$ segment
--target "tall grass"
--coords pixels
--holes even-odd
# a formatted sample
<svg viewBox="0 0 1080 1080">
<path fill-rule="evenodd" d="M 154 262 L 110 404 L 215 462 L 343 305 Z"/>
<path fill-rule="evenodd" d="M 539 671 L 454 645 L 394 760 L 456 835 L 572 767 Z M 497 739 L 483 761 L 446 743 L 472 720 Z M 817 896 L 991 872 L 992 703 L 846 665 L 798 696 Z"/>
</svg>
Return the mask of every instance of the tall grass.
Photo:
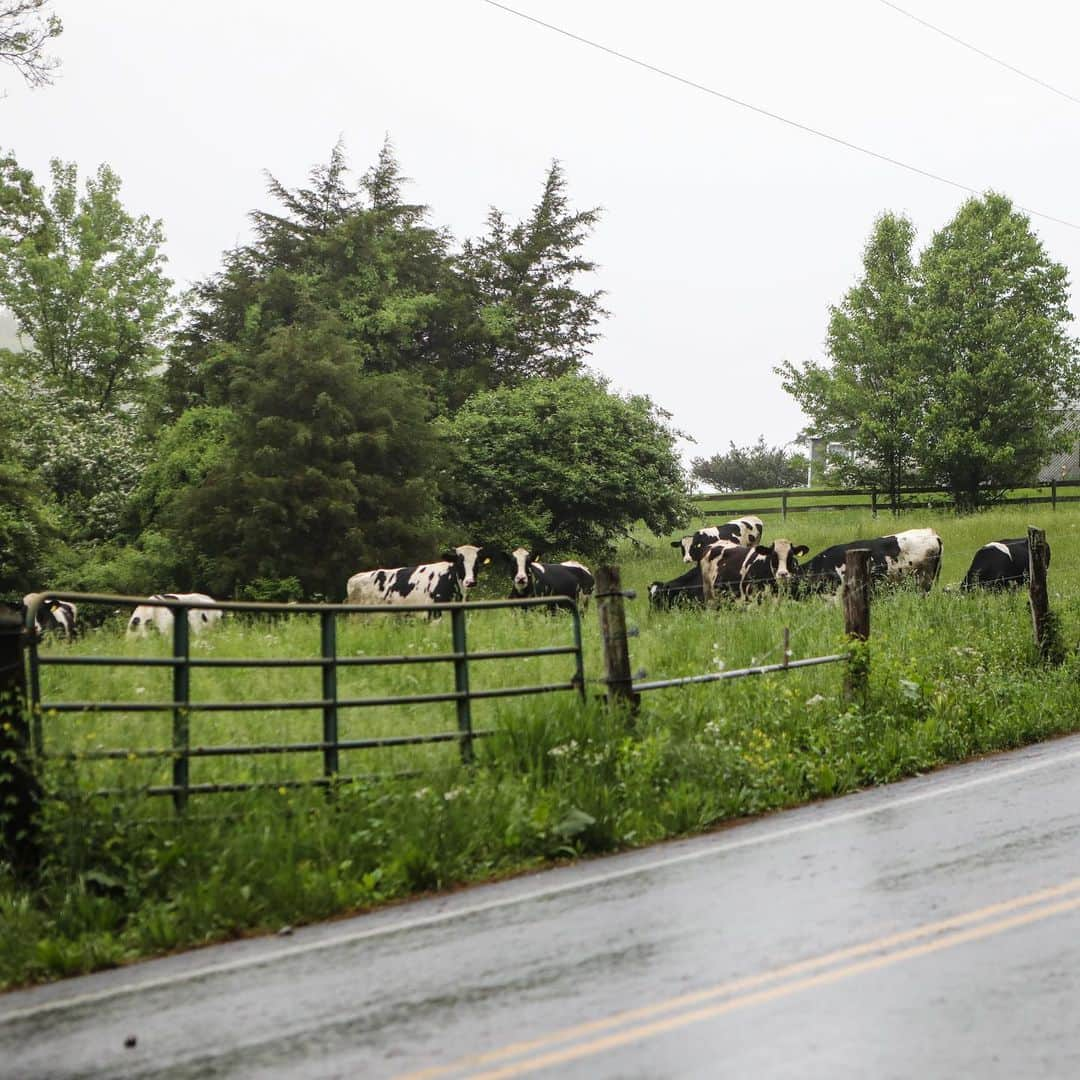
<svg viewBox="0 0 1080 1080">
<path fill-rule="evenodd" d="M 318 753 L 193 760 L 191 782 L 248 780 L 271 785 L 264 791 L 201 797 L 177 820 L 167 800 L 147 801 L 140 788 L 170 780 L 168 761 L 54 761 L 45 778 L 52 794 L 44 819 L 49 853 L 38 884 L 28 890 L 0 872 L 0 986 L 50 978 L 185 946 L 364 908 L 390 899 L 518 871 L 550 860 L 630 847 L 900 776 L 1079 728 L 1080 513 L 1042 516 L 1053 551 L 1049 589 L 1069 655 L 1061 667 L 1038 662 L 1024 593 L 968 595 L 955 591 L 976 548 L 988 540 L 1023 535 L 1030 515 L 1012 509 L 965 518 L 904 515 L 900 527 L 934 525 L 946 543 L 941 582 L 928 596 L 900 588 L 874 597 L 870 691 L 863 702 L 843 702 L 840 664 L 779 675 L 649 692 L 635 721 L 598 703 L 602 686 L 592 681 L 584 705 L 572 693 L 474 703 L 475 725 L 498 733 L 477 744 L 477 765 L 463 767 L 453 744 L 349 751 L 341 771 L 366 777 L 327 792 L 286 788 L 285 781 L 319 774 Z M 677 576 L 684 568 L 667 541 L 641 539 L 622 553 L 623 581 L 639 591 L 627 614 L 641 635 L 631 640 L 633 665 L 655 679 L 778 660 L 785 626 L 796 657 L 832 652 L 842 644 L 842 616 L 834 599 L 776 600 L 710 610 L 648 611 L 647 582 Z M 45 747 L 52 752 L 169 745 L 167 714 L 45 716 Z M 299 616 L 276 621 L 231 620 L 193 646 L 198 655 L 316 656 L 318 625 Z M 192 745 L 316 741 L 322 731 L 315 711 L 192 715 Z M 338 640 L 341 655 L 450 651 L 450 621 L 378 616 L 343 621 Z M 45 699 L 169 700 L 168 675 L 159 670 L 44 668 Z M 191 679 L 194 700 L 319 697 L 318 669 L 243 672 L 200 668 Z M 568 617 L 496 610 L 469 614 L 471 649 L 565 644 L 571 639 Z M 452 689 L 452 667 L 445 664 L 352 669 L 340 677 L 342 697 Z M 454 705 L 346 710 L 341 737 L 454 730 Z M 812 548 L 890 530 L 894 523 L 855 511 L 804 515 L 787 523 L 787 536 Z M 473 687 L 567 680 L 573 658 L 560 656 L 475 663 Z M 126 642 L 120 624 L 91 632 L 70 650 L 100 654 L 165 653 L 167 642 Z M 585 619 L 586 675 L 595 680 L 602 670 L 594 613 Z M 127 788 L 127 796 L 101 799 L 88 794 L 99 786 Z"/>
</svg>

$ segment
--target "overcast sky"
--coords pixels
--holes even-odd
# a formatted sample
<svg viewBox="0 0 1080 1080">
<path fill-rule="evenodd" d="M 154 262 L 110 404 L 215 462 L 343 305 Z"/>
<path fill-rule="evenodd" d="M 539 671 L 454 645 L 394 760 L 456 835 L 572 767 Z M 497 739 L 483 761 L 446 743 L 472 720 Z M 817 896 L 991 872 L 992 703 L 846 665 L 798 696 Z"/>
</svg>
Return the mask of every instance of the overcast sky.
<svg viewBox="0 0 1080 1080">
<path fill-rule="evenodd" d="M 771 370 L 778 362 L 820 358 L 829 310 L 859 274 L 861 251 L 876 215 L 886 209 L 910 215 L 924 245 L 965 199 L 964 191 L 870 158 L 616 59 L 476 0 L 398 0 L 375 4 L 291 0 L 54 0 L 66 29 L 53 47 L 64 63 L 55 86 L 29 92 L 7 68 L 0 70 L 0 144 L 43 179 L 51 156 L 74 160 L 86 172 L 106 161 L 121 175 L 128 209 L 164 220 L 171 276 L 182 286 L 216 271 L 222 251 L 248 238 L 247 211 L 266 205 L 264 169 L 294 186 L 341 136 L 357 173 L 369 166 L 389 132 L 415 199 L 458 239 L 479 233 L 490 204 L 520 217 L 533 205 L 550 159 L 563 161 L 572 204 L 605 211 L 585 253 L 601 265 L 592 285 L 604 289 L 610 315 L 590 362 L 620 389 L 650 394 L 696 442 L 686 453 L 707 455 L 757 438 L 786 443 L 806 422 Z M 1020 205 L 1080 224 L 1077 167 L 1080 105 L 1029 82 L 926 29 L 877 0 L 747 3 L 512 0 L 514 7 L 726 94 L 976 189 L 1002 191 Z M 1080 35 L 1080 6 L 1040 0 L 898 0 L 901 7 L 1078 98 L 1075 52 Z M 1034 217 L 1033 224 L 1053 258 L 1080 272 L 1080 230 Z"/>
</svg>

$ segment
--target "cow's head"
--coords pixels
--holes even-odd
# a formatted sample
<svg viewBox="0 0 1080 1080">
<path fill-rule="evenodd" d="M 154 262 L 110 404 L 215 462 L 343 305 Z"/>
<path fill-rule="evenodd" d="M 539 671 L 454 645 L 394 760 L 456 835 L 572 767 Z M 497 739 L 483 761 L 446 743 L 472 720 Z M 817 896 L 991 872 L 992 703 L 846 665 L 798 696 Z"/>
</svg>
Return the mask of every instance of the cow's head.
<svg viewBox="0 0 1080 1080">
<path fill-rule="evenodd" d="M 468 590 L 475 586 L 481 569 L 494 562 L 504 565 L 510 561 L 505 552 L 490 545 L 479 545 L 465 544 L 443 554 L 442 559 L 453 564 L 453 573 L 459 580 L 463 589 Z"/>
<path fill-rule="evenodd" d="M 536 558 L 534 554 L 524 547 L 517 547 L 510 554 L 510 571 L 515 592 L 522 593 L 526 591 L 530 584 L 531 580 L 530 570 Z"/>
<path fill-rule="evenodd" d="M 798 558 L 807 554 L 810 549 L 805 545 L 794 545 L 786 539 L 778 539 L 767 547 L 757 546 L 755 550 L 762 556 L 767 558 L 771 577 L 779 584 L 789 583 L 799 571 Z"/>
<path fill-rule="evenodd" d="M 687 535 L 678 540 L 671 542 L 671 547 L 681 549 L 684 563 L 689 563 L 695 560 L 690 559 L 689 550 L 694 539 L 694 535 Z"/>
</svg>

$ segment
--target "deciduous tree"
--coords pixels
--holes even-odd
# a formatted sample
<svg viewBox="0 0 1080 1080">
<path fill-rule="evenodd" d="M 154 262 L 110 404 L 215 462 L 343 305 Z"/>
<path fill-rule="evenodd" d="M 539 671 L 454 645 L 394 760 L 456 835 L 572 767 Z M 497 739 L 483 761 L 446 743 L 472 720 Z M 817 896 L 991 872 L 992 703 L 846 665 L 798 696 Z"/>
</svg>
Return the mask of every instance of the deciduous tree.
<svg viewBox="0 0 1080 1080">
<path fill-rule="evenodd" d="M 53 159 L 49 194 L 36 184 L 31 173 L 9 155 L 0 159 L 0 302 L 14 313 L 20 331 L 33 345 L 22 359 L 30 370 L 78 397 L 108 410 L 139 397 L 149 371 L 159 362 L 170 318 L 170 282 L 164 272 L 162 223 L 127 213 L 120 201 L 120 178 L 104 164 L 79 192 L 76 165 Z"/>
<path fill-rule="evenodd" d="M 1080 379 L 1076 343 L 1070 335 L 1069 286 L 1065 267 L 1050 258 L 1026 217 L 1002 195 L 992 193 L 965 201 L 951 222 L 935 234 L 920 261 L 914 319 L 926 416 L 916 435 L 915 452 L 926 476 L 949 487 L 959 508 L 973 508 L 1005 488 L 1031 482 L 1042 464 L 1066 443 L 1063 428 L 1067 407 L 1075 401 Z"/>
<path fill-rule="evenodd" d="M 905 217 L 887 213 L 878 218 L 863 253 L 863 276 L 830 311 L 827 341 L 828 364 L 810 361 L 799 367 L 789 362 L 778 369 L 785 387 L 811 419 L 811 433 L 847 443 L 857 452 L 843 463 L 846 481 L 880 486 L 896 501 L 905 479 L 910 479 L 915 468 L 914 445 L 925 418 L 925 396 L 912 327 L 915 272 L 912 250 L 915 235 L 912 223 Z"/>
<path fill-rule="evenodd" d="M 0 62 L 14 68 L 31 87 L 51 84 L 60 59 L 46 55 L 49 42 L 60 35 L 63 29 L 61 21 L 55 14 L 45 14 L 51 0 L 0 0 Z"/>
<path fill-rule="evenodd" d="M 520 543 L 551 553 L 605 556 L 641 520 L 656 534 L 668 533 L 690 516 L 686 480 L 674 445 L 678 434 L 667 425 L 668 416 L 644 396 L 623 397 L 611 392 L 603 381 L 590 376 L 567 375 L 555 380 L 539 379 L 478 394 L 469 400 L 446 425 L 448 447 L 456 452 L 459 464 L 446 479 L 449 513 L 466 534 L 509 545 Z"/>
</svg>

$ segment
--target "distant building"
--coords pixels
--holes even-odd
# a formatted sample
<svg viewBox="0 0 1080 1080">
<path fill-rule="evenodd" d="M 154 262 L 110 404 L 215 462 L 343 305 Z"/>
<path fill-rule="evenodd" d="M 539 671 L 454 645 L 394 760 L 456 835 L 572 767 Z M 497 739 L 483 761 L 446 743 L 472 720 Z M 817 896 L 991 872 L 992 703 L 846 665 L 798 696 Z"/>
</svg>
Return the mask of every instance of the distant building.
<svg viewBox="0 0 1080 1080">
<path fill-rule="evenodd" d="M 1038 483 L 1047 483 L 1054 480 L 1080 480 L 1080 406 L 1073 413 L 1069 424 L 1072 434 L 1072 443 L 1069 449 L 1053 456 L 1038 472 Z"/>
</svg>

